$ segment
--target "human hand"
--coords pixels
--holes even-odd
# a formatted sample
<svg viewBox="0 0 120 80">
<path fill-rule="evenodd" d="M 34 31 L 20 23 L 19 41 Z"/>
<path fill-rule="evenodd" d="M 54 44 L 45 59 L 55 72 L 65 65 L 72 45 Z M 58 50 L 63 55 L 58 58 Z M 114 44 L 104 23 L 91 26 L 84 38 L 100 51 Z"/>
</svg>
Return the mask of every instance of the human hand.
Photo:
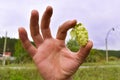
<svg viewBox="0 0 120 80">
<path fill-rule="evenodd" d="M 75 73 L 81 64 L 82 64 L 89 53 L 92 47 L 92 43 L 90 40 L 85 47 L 81 47 L 79 51 L 75 53 L 76 52 L 71 52 L 65 45 L 65 40 L 67 33 L 68 30 L 76 25 L 77 21 L 75 20 L 71 20 L 67 21 L 60 26 L 57 33 L 56 38 L 53 38 L 51 34 L 50 27 L 49 29 L 50 19 L 52 15 L 52 11 L 53 13 L 52 7 L 48 6 L 45 11 L 42 17 L 41 23 L 39 26 L 39 15 L 37 11 L 35 10 L 33 10 L 31 14 L 30 25 L 30 29 L 31 35 L 35 43 L 36 47 L 31 44 L 28 38 L 27 33 L 25 29 L 21 27 L 20 29 L 19 27 L 19 36 L 24 47 L 31 56 L 33 59 L 38 69 L 44 80 L 71 80 L 71 76 Z M 41 34 L 40 32 L 41 30 Z"/>
</svg>

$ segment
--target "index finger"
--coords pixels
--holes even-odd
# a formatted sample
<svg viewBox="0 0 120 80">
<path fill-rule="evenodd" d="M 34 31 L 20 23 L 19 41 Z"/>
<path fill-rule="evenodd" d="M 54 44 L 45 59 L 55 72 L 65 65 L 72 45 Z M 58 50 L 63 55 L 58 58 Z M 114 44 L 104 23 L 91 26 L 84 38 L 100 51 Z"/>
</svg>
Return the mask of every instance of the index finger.
<svg viewBox="0 0 120 80">
<path fill-rule="evenodd" d="M 67 21 L 60 26 L 57 33 L 56 38 L 60 40 L 65 40 L 67 33 L 68 30 L 76 25 L 77 21 L 75 20 L 69 21 L 71 20 Z"/>
</svg>

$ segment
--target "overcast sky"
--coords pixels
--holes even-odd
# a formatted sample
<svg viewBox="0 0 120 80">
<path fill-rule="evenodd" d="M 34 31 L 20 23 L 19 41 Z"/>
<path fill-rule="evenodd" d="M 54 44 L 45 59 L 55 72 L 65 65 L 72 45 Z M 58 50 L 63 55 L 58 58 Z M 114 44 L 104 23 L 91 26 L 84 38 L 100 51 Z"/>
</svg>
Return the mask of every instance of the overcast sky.
<svg viewBox="0 0 120 80">
<path fill-rule="evenodd" d="M 29 33 L 29 22 L 30 14 L 31 10 L 35 9 L 39 11 L 40 16 L 42 15 L 46 7 L 49 5 L 53 7 L 53 15 L 51 21 L 51 27 L 52 35 L 55 37 L 58 27 L 61 24 L 67 20 L 77 19 L 77 21 L 83 23 L 87 29 L 89 33 L 89 39 L 93 41 L 94 45 L 94 48 L 105 49 L 105 38 L 109 30 L 111 30 L 107 38 L 108 40 L 108 49 L 120 50 L 120 9 L 120 0 L 0 0 L 0 36 L 4 36 L 6 30 L 8 33 L 7 37 L 8 36 L 14 38 L 18 38 L 18 27 L 23 26 L 27 31 Z M 66 41 L 68 41 L 70 37 L 69 36 L 69 32 Z M 113 31 L 110 29 L 114 28 L 116 29 Z M 29 34 L 29 38 L 32 40 L 30 36 L 30 34 Z"/>
</svg>

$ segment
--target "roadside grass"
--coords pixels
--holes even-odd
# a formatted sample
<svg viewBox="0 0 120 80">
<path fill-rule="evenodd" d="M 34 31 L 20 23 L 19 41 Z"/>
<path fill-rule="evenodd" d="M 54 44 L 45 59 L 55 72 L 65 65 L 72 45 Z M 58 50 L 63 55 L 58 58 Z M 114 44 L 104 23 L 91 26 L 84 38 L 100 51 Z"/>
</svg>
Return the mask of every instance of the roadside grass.
<svg viewBox="0 0 120 80">
<path fill-rule="evenodd" d="M 79 69 L 73 77 L 73 80 L 119 80 L 120 78 L 120 67 L 116 68 L 112 67 L 108 68 L 101 68 L 95 67 L 97 68 L 83 68 Z M 38 69 L 33 68 L 35 69 L 11 69 L 8 68 L 4 69 L 0 69 L 0 80 L 42 80 L 42 79 L 37 70 Z"/>
<path fill-rule="evenodd" d="M 81 68 L 77 71 L 73 77 L 73 80 L 120 80 L 120 67 L 113 67 L 115 66 L 111 67 L 113 66 L 109 67 L 99 67 L 99 65 L 120 65 L 119 62 L 110 62 L 108 63 L 84 63 L 83 66 L 95 66 L 97 67 L 85 68 Z M 0 80 L 43 80 L 39 74 L 38 71 L 33 63 L 29 63 L 31 64 L 12 64 L 5 66 L 0 65 Z M 11 67 L 26 67 L 26 68 L 16 69 L 8 68 Z M 28 69 L 27 70 L 27 67 L 33 67 Z M 3 68 L 4 67 L 6 68 Z"/>
<path fill-rule="evenodd" d="M 42 79 L 36 69 L 12 69 L 6 68 L 4 69 L 0 69 L 0 80 L 42 80 Z"/>
<path fill-rule="evenodd" d="M 106 67 L 102 68 L 101 68 L 95 67 L 97 68 L 86 68 L 82 69 L 82 68 L 76 72 L 76 74 L 74 76 L 74 80 L 120 80 L 120 67 L 114 68 L 116 67 L 104 68 Z"/>
<path fill-rule="evenodd" d="M 95 62 L 92 63 L 90 62 L 86 62 L 81 65 L 84 66 L 99 66 L 103 65 L 101 66 L 108 65 L 120 65 L 120 58 L 119 60 L 106 62 L 106 61 L 103 60 L 103 61 L 93 63 Z"/>
</svg>

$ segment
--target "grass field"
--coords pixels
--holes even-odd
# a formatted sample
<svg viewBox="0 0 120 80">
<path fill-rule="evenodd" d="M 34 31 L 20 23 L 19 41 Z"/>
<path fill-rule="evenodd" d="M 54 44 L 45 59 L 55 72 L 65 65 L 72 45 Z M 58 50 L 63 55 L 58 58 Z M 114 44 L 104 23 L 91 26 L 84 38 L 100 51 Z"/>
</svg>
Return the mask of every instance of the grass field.
<svg viewBox="0 0 120 80">
<path fill-rule="evenodd" d="M 106 68 L 101 68 L 95 67 L 97 68 L 86 68 L 78 70 L 76 74 L 74 76 L 74 80 L 120 80 L 120 67 L 118 68 L 119 67 L 115 68 L 114 67 Z"/>
<path fill-rule="evenodd" d="M 109 65 L 110 66 L 112 67 L 98 67 L 101 65 L 95 66 L 96 64 L 93 65 L 96 67 L 86 68 L 80 68 L 73 77 L 73 80 L 120 80 L 120 67 L 118 66 L 119 67 L 115 67 L 113 66 L 112 68 L 113 63 L 112 61 L 112 65 L 110 65 L 110 62 Z M 24 66 L 28 67 L 26 66 L 33 67 L 30 69 L 24 69 L 26 68 L 20 69 L 12 69 L 8 67 L 13 67 L 17 65 L 15 65 L 5 66 L 5 68 L 1 67 L 0 68 L 0 80 L 42 80 L 42 79 L 37 71 L 36 67 L 32 64 L 28 64 Z M 86 65 L 88 64 L 84 64 L 82 65 Z M 24 67 L 23 65 L 20 67 Z M 18 65 L 19 67 L 21 66 L 19 65 Z M 118 63 L 117 65 L 119 65 Z"/>
</svg>

